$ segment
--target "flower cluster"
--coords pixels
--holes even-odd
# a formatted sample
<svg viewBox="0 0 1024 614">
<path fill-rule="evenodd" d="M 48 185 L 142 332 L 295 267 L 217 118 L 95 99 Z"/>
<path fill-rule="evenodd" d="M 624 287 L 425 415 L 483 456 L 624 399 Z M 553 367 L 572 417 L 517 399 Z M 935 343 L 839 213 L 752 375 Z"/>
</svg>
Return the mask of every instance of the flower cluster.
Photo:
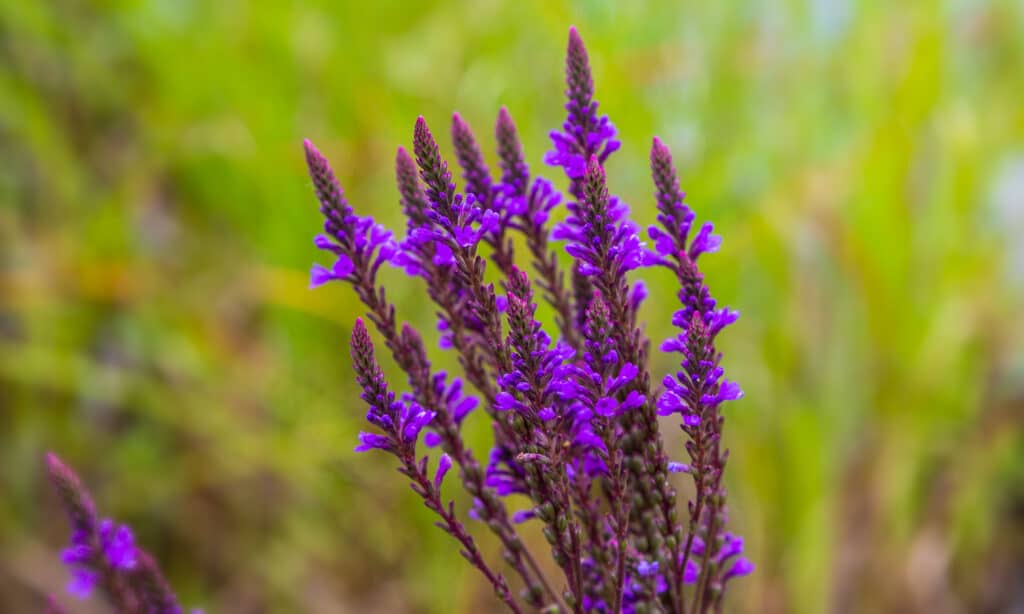
<svg viewBox="0 0 1024 614">
<path fill-rule="evenodd" d="M 399 147 L 395 171 L 407 231 L 400 241 L 370 218 L 355 215 L 327 162 L 307 140 L 306 158 L 326 225 L 315 245 L 334 254 L 333 267 L 313 267 L 312 285 L 338 280 L 352 287 L 395 362 L 407 377 L 408 391 L 397 395 L 383 376 L 367 326 L 359 319 L 352 332 L 351 356 L 372 432 L 360 432 L 357 451 L 379 450 L 391 455 L 442 529 L 458 542 L 461 554 L 489 581 L 498 599 L 514 612 L 652 612 L 701 613 L 720 610 L 728 581 L 754 569 L 742 555 L 743 539 L 727 531 L 726 493 L 722 481 L 727 453 L 721 446 L 723 402 L 741 398 L 740 387 L 725 378 L 714 338 L 738 317 L 735 311 L 717 307 L 697 265 L 699 255 L 717 250 L 721 242 L 707 223 L 691 238 L 694 213 L 685 204 L 667 147 L 655 138 L 651 159 L 659 222 L 648 231 L 654 250 L 648 249 L 622 200 L 610 194 L 604 163 L 620 145 L 609 118 L 598 115 L 588 56 L 578 32 L 571 28 L 566 63 L 567 118 L 544 161 L 563 170 L 569 182 L 566 198 L 549 181 L 531 175 L 511 115 L 502 107 L 494 124 L 500 177 L 495 179 L 466 120 L 455 113 L 450 131 L 466 188 L 460 191 L 424 118 L 416 119 L 411 153 Z M 678 278 L 680 307 L 672 319 L 681 332 L 661 345 L 661 351 L 681 353 L 681 371 L 665 376 L 663 388 L 652 390 L 648 341 L 638 318 L 646 287 L 629 276 L 652 265 L 670 269 Z M 441 347 L 455 353 L 465 379 L 433 369 L 419 333 L 398 320 L 377 273 L 386 262 L 423 282 L 437 309 Z M 470 532 L 441 494 L 442 481 L 453 469 L 472 502 L 466 515 L 499 538 L 508 572 L 483 558 Z M 461 437 L 463 420 L 479 405 L 492 422 L 494 442 L 484 467 Z M 561 577 L 553 578 L 521 540 L 517 524 L 538 522 Z M 657 416 L 678 416 L 689 462 L 669 459 Z M 687 473 L 696 488 L 685 519 L 680 519 L 671 474 Z M 531 256 L 532 273 L 520 267 L 513 248 L 517 234 Z M 558 331 L 545 331 L 540 302 L 551 308 Z M 566 272 L 553 243 L 562 241 L 573 266 Z M 435 471 L 429 472 L 430 455 L 417 452 L 420 443 L 438 450 Z M 552 216 L 563 202 L 568 210 L 564 221 L 551 227 Z M 509 503 L 526 499 L 529 505 L 509 513 Z"/>
<path fill-rule="evenodd" d="M 617 131 L 606 115 L 597 116 L 598 103 L 594 99 L 594 85 L 586 49 L 577 31 L 574 27 L 570 31 L 566 63 L 567 99 L 565 106 L 568 114 L 562 131 L 552 131 L 550 135 L 554 148 L 545 155 L 545 163 L 563 167 L 567 175 L 574 180 L 582 177 L 591 158 L 595 156 L 602 165 L 609 156 L 621 147 L 621 142 L 615 139 Z"/>
<path fill-rule="evenodd" d="M 54 454 L 47 454 L 48 477 L 55 488 L 68 516 L 72 531 L 71 543 L 62 553 L 61 560 L 69 567 L 72 579 L 67 587 L 67 592 L 80 599 L 88 598 L 98 587 L 118 612 L 143 612 L 147 614 L 181 614 L 182 610 L 176 597 L 151 556 L 136 545 L 132 532 L 126 525 L 119 525 L 109 519 L 98 520 L 92 499 L 76 474 Z M 51 596 L 46 611 L 63 612 L 61 606 Z M 200 610 L 193 610 L 192 614 L 201 614 Z"/>
</svg>

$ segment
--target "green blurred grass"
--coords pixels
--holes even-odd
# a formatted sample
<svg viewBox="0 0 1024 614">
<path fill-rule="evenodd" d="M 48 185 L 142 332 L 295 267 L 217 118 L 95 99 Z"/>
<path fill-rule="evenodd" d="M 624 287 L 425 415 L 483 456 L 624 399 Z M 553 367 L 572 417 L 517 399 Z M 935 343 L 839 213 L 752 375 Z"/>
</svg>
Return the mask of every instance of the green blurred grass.
<svg viewBox="0 0 1024 614">
<path fill-rule="evenodd" d="M 613 186 L 645 224 L 654 217 L 645 156 L 653 133 L 672 145 L 690 203 L 726 237 L 723 251 L 703 263 L 715 295 L 744 314 L 722 340 L 726 366 L 748 393 L 729 413 L 731 516 L 759 567 L 730 597 L 735 610 L 770 612 L 994 612 L 1021 598 L 1012 581 L 1024 572 L 1024 353 L 1021 349 L 1024 209 L 1024 8 L 1012 2 L 606 3 L 594 2 L 455 3 L 57 2 L 0 6 L 0 496 L 0 610 L 29 611 L 65 582 L 55 556 L 66 533 L 41 473 L 41 452 L 55 449 L 81 470 L 104 512 L 134 524 L 141 540 L 158 553 L 184 600 L 213 612 L 340 611 L 480 612 L 493 602 L 386 462 L 350 452 L 363 414 L 351 380 L 345 341 L 359 307 L 343 288 L 305 289 L 318 217 L 301 156 L 301 138 L 311 137 L 331 159 L 356 208 L 400 228 L 392 171 L 394 147 L 409 140 L 418 113 L 443 135 L 452 109 L 469 119 L 487 148 L 497 106 L 509 106 L 537 172 L 549 130 L 562 122 L 561 67 L 567 25 L 578 25 L 591 51 L 599 99 L 622 133 L 625 148 L 609 162 Z M 667 336 L 674 299 L 670 279 L 654 272 L 646 317 L 652 338 Z M 419 286 L 390 274 L 401 317 L 430 330 Z M 481 446 L 488 428 L 479 417 L 469 427 Z M 669 357 L 656 358 L 658 374 L 673 368 Z"/>
</svg>

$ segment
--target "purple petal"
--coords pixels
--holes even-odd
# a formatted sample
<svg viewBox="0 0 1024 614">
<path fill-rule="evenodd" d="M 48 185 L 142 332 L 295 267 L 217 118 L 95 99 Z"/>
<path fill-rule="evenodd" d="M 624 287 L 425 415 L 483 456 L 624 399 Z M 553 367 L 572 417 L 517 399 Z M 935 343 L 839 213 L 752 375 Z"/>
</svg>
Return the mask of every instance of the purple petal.
<svg viewBox="0 0 1024 614">
<path fill-rule="evenodd" d="M 310 275 L 310 288 L 314 288 L 334 279 L 332 272 L 321 265 L 315 263 L 312 267 Z"/>
<path fill-rule="evenodd" d="M 516 512 L 512 515 L 512 519 L 513 523 L 518 524 L 523 523 L 532 518 L 535 517 L 535 513 L 532 509 L 530 510 L 521 510 Z"/>
<path fill-rule="evenodd" d="M 684 583 L 689 584 L 693 584 L 697 582 L 699 576 L 700 568 L 698 564 L 692 559 L 688 559 L 686 563 L 686 567 L 684 571 Z M 693 553 L 697 554 L 695 550 Z"/>
<path fill-rule="evenodd" d="M 618 408 L 618 402 L 614 399 L 607 397 L 601 399 L 595 404 L 594 411 L 599 415 L 606 417 L 612 417 L 615 415 Z"/>
<path fill-rule="evenodd" d="M 354 270 L 354 266 L 350 258 L 344 254 L 338 254 L 338 258 L 332 268 L 332 272 L 335 278 L 341 279 L 350 274 Z"/>
<path fill-rule="evenodd" d="M 97 573 L 87 568 L 81 567 L 77 567 L 71 570 L 72 579 L 67 586 L 68 593 L 79 599 L 85 599 L 89 597 L 98 582 L 99 578 Z"/>
<path fill-rule="evenodd" d="M 426 447 L 431 448 L 436 447 L 441 444 L 443 440 L 441 436 L 435 432 L 429 431 L 424 435 L 423 442 Z"/>
<path fill-rule="evenodd" d="M 747 575 L 753 572 L 755 568 L 754 564 L 751 561 L 744 557 L 739 557 L 732 565 L 723 577 L 723 580 L 727 580 L 733 577 Z"/>
<path fill-rule="evenodd" d="M 314 239 L 314 245 L 319 249 L 325 250 L 333 252 L 336 248 L 334 244 L 326 235 L 322 234 L 317 234 Z"/>
<path fill-rule="evenodd" d="M 435 488 L 440 489 L 441 484 L 446 474 L 452 468 L 452 461 L 450 456 L 446 453 L 441 455 L 438 462 L 438 467 L 434 479 Z"/>
<path fill-rule="evenodd" d="M 358 437 L 360 444 L 355 449 L 356 452 L 363 452 L 375 449 L 379 449 L 387 451 L 391 449 L 391 442 L 389 438 L 385 436 L 377 434 L 365 432 L 359 432 Z"/>
<path fill-rule="evenodd" d="M 718 397 L 719 401 L 737 400 L 743 397 L 743 392 L 737 383 L 729 380 L 723 380 L 719 390 Z"/>
</svg>

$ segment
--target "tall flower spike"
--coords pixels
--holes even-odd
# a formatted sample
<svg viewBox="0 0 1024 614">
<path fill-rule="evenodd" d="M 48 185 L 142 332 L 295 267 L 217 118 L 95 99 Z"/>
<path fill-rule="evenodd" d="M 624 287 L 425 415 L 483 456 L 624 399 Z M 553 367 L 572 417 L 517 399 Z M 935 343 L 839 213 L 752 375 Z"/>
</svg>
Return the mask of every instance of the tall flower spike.
<svg viewBox="0 0 1024 614">
<path fill-rule="evenodd" d="M 691 556 L 699 557 L 697 588 L 694 595 L 694 611 L 703 611 L 714 604 L 728 579 L 753 570 L 748 560 L 738 556 L 742 550 L 742 538 L 723 538 L 726 519 L 725 492 L 722 481 L 727 454 L 720 449 L 723 418 L 719 406 L 724 402 L 741 398 L 743 393 L 737 384 L 723 378 L 724 371 L 720 365 L 721 355 L 714 346 L 714 339 L 724 327 L 736 321 L 739 313 L 727 308 L 718 308 L 695 262 L 701 253 L 716 250 L 721 241 L 711 234 L 712 226 L 707 222 L 687 245 L 687 238 L 695 214 L 683 203 L 669 149 L 659 140 L 654 139 L 651 156 L 652 174 L 656 188 L 661 228 L 654 227 L 650 234 L 659 246 L 659 253 L 672 258 L 662 262 L 675 272 L 680 283 L 679 299 L 683 307 L 673 315 L 673 323 L 683 331 L 661 344 L 662 351 L 682 353 L 681 371 L 664 379 L 665 390 L 658 402 L 658 413 L 662 415 L 680 414 L 691 460 L 689 471 L 695 485 L 695 500 L 690 503 L 689 531 L 681 560 L 673 573 L 682 580 L 693 562 Z M 723 562 L 734 558 L 727 568 Z"/>
<path fill-rule="evenodd" d="M 550 232 L 548 226 L 551 211 L 561 203 L 562 197 L 548 180 L 539 177 L 529 184 L 530 172 L 523 153 L 516 127 L 506 108 L 502 106 L 496 123 L 495 132 L 502 172 L 502 182 L 499 194 L 504 203 L 502 207 L 506 213 L 513 216 L 512 225 L 522 233 L 533 259 L 533 266 L 538 275 L 536 282 L 546 300 L 555 310 L 556 322 L 565 341 L 573 348 L 578 348 L 580 343 L 577 327 L 573 326 L 574 320 L 572 297 L 565 283 L 565 275 L 559 268 L 557 254 L 549 245 Z"/>
<path fill-rule="evenodd" d="M 582 183 L 590 159 L 595 156 L 601 164 L 622 144 L 615 138 L 616 130 L 607 116 L 597 116 L 598 103 L 594 99 L 594 86 L 587 52 L 576 27 L 570 28 L 565 67 L 567 117 L 560 131 L 552 131 L 550 135 L 554 148 L 545 155 L 546 164 L 562 167 L 570 181 L 569 192 L 578 201 L 584 198 Z M 572 270 L 572 283 L 578 298 L 575 305 L 575 317 L 578 327 L 582 329 L 585 319 L 585 313 L 592 291 L 590 281 L 577 265 Z"/>
<path fill-rule="evenodd" d="M 391 233 L 370 218 L 361 218 L 355 215 L 344 196 L 343 191 L 327 161 L 310 141 L 306 140 L 304 144 L 307 163 L 325 221 L 324 226 L 325 234 L 317 235 L 314 241 L 315 247 L 333 254 L 335 261 L 331 269 L 315 264 L 311 272 L 311 286 L 315 287 L 330 281 L 341 280 L 359 281 L 361 277 L 367 277 L 372 281 L 381 265 L 393 256 L 397 247 L 391 239 Z"/>
<path fill-rule="evenodd" d="M 650 157 L 653 180 L 655 184 L 658 215 L 657 219 L 664 231 L 655 226 L 649 226 L 649 234 L 655 245 L 658 253 L 663 256 L 676 256 L 686 252 L 687 238 L 695 216 L 692 210 L 683 203 L 685 195 L 680 188 L 678 178 L 669 149 L 658 137 L 654 137 Z"/>
<path fill-rule="evenodd" d="M 502 272 L 508 274 L 514 264 L 514 253 L 512 241 L 506 238 L 506 233 L 512 220 L 512 212 L 504 209 L 505 199 L 502 198 L 498 187 L 494 185 L 489 170 L 470 127 L 456 112 L 452 120 L 452 136 L 458 161 L 463 170 L 467 194 L 473 196 L 482 209 L 497 212 L 492 231 L 482 236 L 493 249 L 492 259 Z"/>
<path fill-rule="evenodd" d="M 427 213 L 428 205 L 425 194 L 419 180 L 419 175 L 416 163 L 404 147 L 399 147 L 396 156 L 396 176 L 403 212 L 408 220 L 409 230 L 424 226 L 428 223 Z"/>
<path fill-rule="evenodd" d="M 452 138 L 458 161 L 463 170 L 463 175 L 468 193 L 473 195 L 481 205 L 489 208 L 492 199 L 493 183 L 489 170 L 470 127 L 458 113 L 454 113 L 452 119 Z"/>
<path fill-rule="evenodd" d="M 67 592 L 78 598 L 88 598 L 98 586 L 119 611 L 138 611 L 180 614 L 181 610 L 173 593 L 153 559 L 136 545 L 130 529 L 124 525 L 117 525 L 110 519 L 98 520 L 91 497 L 75 473 L 54 454 L 48 453 L 46 459 L 50 481 L 54 486 L 68 515 L 72 531 L 71 545 L 63 551 L 62 560 L 69 568 L 72 576 Z M 161 587 L 159 600 L 151 588 L 157 584 Z"/>
<path fill-rule="evenodd" d="M 508 357 L 501 331 L 500 307 L 493 285 L 484 283 L 485 260 L 476 252 L 482 238 L 499 228 L 500 221 L 497 212 L 480 207 L 474 197 L 457 194 L 445 161 L 441 157 L 439 148 L 422 117 L 417 121 L 414 133 L 414 149 L 422 177 L 427 186 L 427 193 L 431 208 L 429 216 L 434 227 L 420 230 L 414 238 L 418 242 L 434 242 L 450 250 L 455 271 L 456 292 L 465 295 L 468 313 L 481 342 L 479 346 L 490 358 L 491 367 L 498 371 L 506 371 Z M 488 401 L 493 401 L 493 386 L 486 379 L 486 374 L 478 372 L 470 374 L 473 383 L 488 397 Z M 471 363 L 472 356 L 463 353 L 463 363 Z"/>
<path fill-rule="evenodd" d="M 89 494 L 85 489 L 77 475 L 69 468 L 53 453 L 47 453 L 46 460 L 50 480 L 56 490 L 68 516 L 72 531 L 76 533 L 91 533 L 96 531 L 97 522 L 94 504 Z"/>
<path fill-rule="evenodd" d="M 426 195 L 431 206 L 446 211 L 454 199 L 455 193 L 455 185 L 452 181 L 452 177 L 447 165 L 441 156 L 439 147 L 423 117 L 419 116 L 416 121 L 414 129 L 414 152 L 417 164 L 420 169 L 421 176 L 426 186 Z"/>
<path fill-rule="evenodd" d="M 525 197 L 528 186 L 530 171 L 525 159 L 515 124 L 506 107 L 501 107 L 495 126 L 495 134 L 502 173 L 502 187 L 504 195 L 507 199 L 520 199 Z"/>
<path fill-rule="evenodd" d="M 514 612 L 521 612 L 503 576 L 493 571 L 483 559 L 473 539 L 454 515 L 454 503 L 445 505 L 440 496 L 440 488 L 444 475 L 450 466 L 450 461 L 441 460 L 433 478 L 427 473 L 427 456 L 417 460 L 416 447 L 420 432 L 434 417 L 434 413 L 415 404 L 398 401 L 388 387 L 381 369 L 375 360 L 373 343 L 363 322 L 359 318 L 354 326 L 350 346 L 357 381 L 363 390 L 361 397 L 368 406 L 367 420 L 381 430 L 383 434 L 360 432 L 356 451 L 379 449 L 392 454 L 400 463 L 399 470 L 411 480 L 411 487 L 424 501 L 425 506 L 440 517 L 437 526 L 454 537 L 462 547 L 461 554 L 486 577 L 501 600 Z"/>
<path fill-rule="evenodd" d="M 616 138 L 616 129 L 607 116 L 597 116 L 598 103 L 594 99 L 594 86 L 587 52 L 578 31 L 574 27 L 570 29 L 565 71 L 567 88 L 565 92 L 568 100 L 565 106 L 568 113 L 562 132 L 554 131 L 549 134 L 555 148 L 545 156 L 545 162 L 554 166 L 561 166 L 573 182 L 571 191 L 575 197 L 580 198 L 577 180 L 583 177 L 589 159 L 595 155 L 601 164 L 622 145 Z"/>
</svg>

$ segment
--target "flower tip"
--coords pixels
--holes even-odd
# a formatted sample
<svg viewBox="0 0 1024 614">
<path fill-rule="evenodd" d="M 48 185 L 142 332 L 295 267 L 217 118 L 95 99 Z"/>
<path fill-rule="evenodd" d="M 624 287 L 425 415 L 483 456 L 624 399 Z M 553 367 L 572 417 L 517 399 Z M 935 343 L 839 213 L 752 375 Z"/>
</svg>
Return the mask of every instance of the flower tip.
<svg viewBox="0 0 1024 614">
<path fill-rule="evenodd" d="M 314 159 L 322 157 L 319 151 L 310 139 L 307 138 L 303 140 L 303 147 L 307 157 L 307 161 L 311 161 Z"/>
<path fill-rule="evenodd" d="M 659 137 L 655 136 L 653 137 L 651 154 L 652 158 L 664 158 L 670 156 L 670 151 L 664 142 Z"/>
<path fill-rule="evenodd" d="M 569 32 L 568 49 L 568 55 L 571 64 L 577 64 L 579 68 L 584 68 L 588 62 L 587 54 L 584 43 L 576 27 L 571 25 Z"/>
<path fill-rule="evenodd" d="M 435 488 L 439 490 L 446 474 L 451 468 L 453 464 L 451 457 L 447 453 L 443 453 L 439 458 L 438 465 L 434 479 Z"/>
<path fill-rule="evenodd" d="M 434 149 L 438 146 L 423 116 L 417 116 L 414 132 L 414 151 L 418 158 L 425 150 Z"/>
<path fill-rule="evenodd" d="M 54 452 L 47 452 L 45 456 L 48 471 L 52 477 L 57 479 L 66 478 L 74 474 Z"/>
<path fill-rule="evenodd" d="M 466 121 L 461 116 L 457 111 L 452 114 L 452 134 L 457 146 L 460 139 L 472 139 L 473 137 L 471 129 Z"/>
</svg>

